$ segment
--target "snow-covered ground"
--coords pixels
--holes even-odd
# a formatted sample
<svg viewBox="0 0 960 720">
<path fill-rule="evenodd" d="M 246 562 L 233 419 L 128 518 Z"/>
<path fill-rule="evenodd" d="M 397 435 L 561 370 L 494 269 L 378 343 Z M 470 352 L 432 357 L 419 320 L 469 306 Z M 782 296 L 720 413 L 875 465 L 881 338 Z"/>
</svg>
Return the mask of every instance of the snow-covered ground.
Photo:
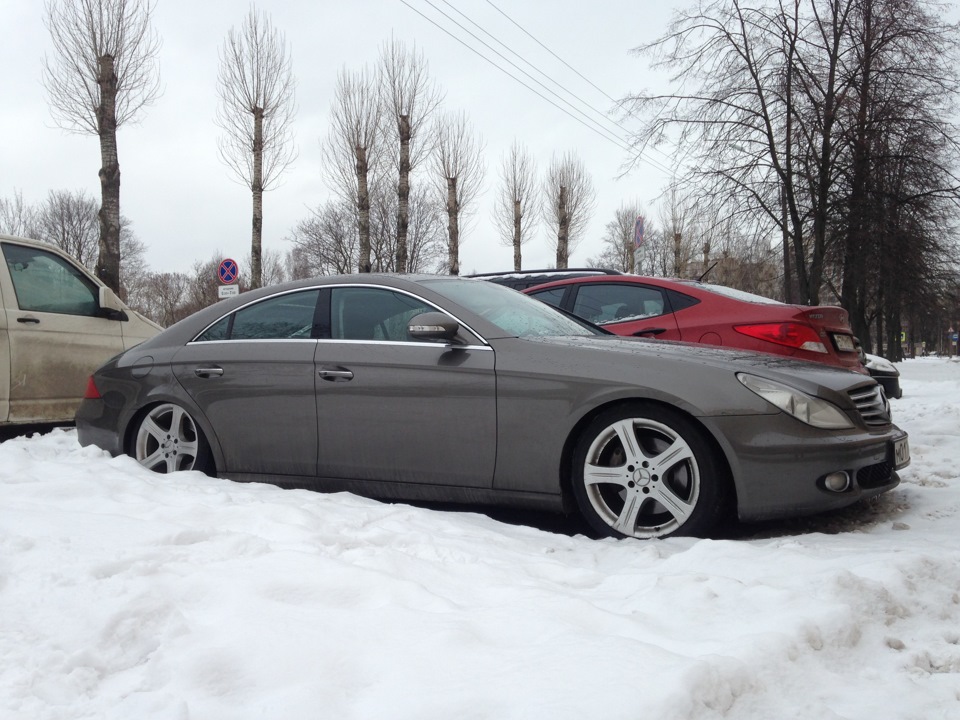
<svg viewBox="0 0 960 720">
<path fill-rule="evenodd" d="M 905 398 L 894 403 L 896 421 L 910 433 L 913 459 L 899 488 L 876 501 L 827 517 L 765 525 L 728 540 L 602 541 L 499 522 L 477 513 L 448 512 L 218 480 L 191 473 L 163 477 L 146 472 L 133 461 L 78 447 L 73 430 L 13 439 L 0 443 L 0 719 L 17 720 L 101 718 L 195 720 L 266 719 L 646 719 L 729 718 L 767 720 L 844 718 L 946 720 L 960 717 L 960 362 L 929 357 L 900 363 Z"/>
</svg>

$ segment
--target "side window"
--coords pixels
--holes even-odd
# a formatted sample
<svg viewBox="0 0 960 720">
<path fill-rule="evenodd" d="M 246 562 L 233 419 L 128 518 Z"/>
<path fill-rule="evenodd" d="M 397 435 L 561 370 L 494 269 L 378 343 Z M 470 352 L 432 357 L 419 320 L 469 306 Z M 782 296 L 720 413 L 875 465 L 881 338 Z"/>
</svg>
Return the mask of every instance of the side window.
<svg viewBox="0 0 960 720">
<path fill-rule="evenodd" d="M 333 288 L 331 296 L 331 335 L 333 339 L 398 341 L 413 341 L 407 331 L 408 321 L 417 314 L 437 309 L 414 297 L 385 289 L 360 287 Z"/>
<path fill-rule="evenodd" d="M 99 287 L 74 265 L 58 255 L 40 249 L 6 243 L 2 243 L 3 255 L 13 283 L 20 310 L 86 316 L 97 316 L 99 311 Z"/>
<path fill-rule="evenodd" d="M 314 320 L 319 290 L 295 292 L 272 297 L 241 309 L 223 318 L 211 326 L 198 337 L 197 341 L 230 340 L 298 339 L 310 339 L 315 337 Z"/>
<path fill-rule="evenodd" d="M 668 311 L 662 291 L 656 288 L 635 284 L 586 283 L 579 287 L 573 310 L 575 314 L 601 325 L 611 323 L 632 321 L 661 315 Z"/>
<path fill-rule="evenodd" d="M 561 303 L 566 287 L 559 287 L 536 292 L 528 293 L 533 297 L 554 307 L 560 307 Z"/>
</svg>

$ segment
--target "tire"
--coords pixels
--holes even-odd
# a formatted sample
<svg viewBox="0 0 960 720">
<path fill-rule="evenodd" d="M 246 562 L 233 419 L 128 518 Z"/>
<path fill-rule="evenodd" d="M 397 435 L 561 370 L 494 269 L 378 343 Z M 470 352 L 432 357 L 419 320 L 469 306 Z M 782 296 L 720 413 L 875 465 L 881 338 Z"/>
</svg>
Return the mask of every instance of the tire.
<svg viewBox="0 0 960 720">
<path fill-rule="evenodd" d="M 579 440 L 574 453 L 573 483 L 576 501 L 586 521 L 601 536 L 646 539 L 678 535 L 702 536 L 708 533 L 723 515 L 728 482 L 725 463 L 719 461 L 700 428 L 679 412 L 661 406 L 637 403 L 613 408 L 598 415 L 587 427 Z"/>
<path fill-rule="evenodd" d="M 177 404 L 165 403 L 151 408 L 141 417 L 136 435 L 133 440 L 132 454 L 139 463 L 148 469 L 160 473 L 191 470 L 209 472 L 211 455 L 207 442 L 192 416 Z"/>
</svg>

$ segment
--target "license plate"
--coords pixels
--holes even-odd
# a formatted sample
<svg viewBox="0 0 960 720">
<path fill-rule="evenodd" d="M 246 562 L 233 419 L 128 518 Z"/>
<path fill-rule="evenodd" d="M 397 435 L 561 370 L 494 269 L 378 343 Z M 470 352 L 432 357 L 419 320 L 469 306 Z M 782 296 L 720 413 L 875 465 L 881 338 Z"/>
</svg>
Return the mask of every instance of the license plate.
<svg viewBox="0 0 960 720">
<path fill-rule="evenodd" d="M 855 344 L 852 336 L 847 335 L 835 334 L 833 337 L 838 350 L 847 352 L 851 352 L 855 350 Z"/>
<path fill-rule="evenodd" d="M 905 437 L 897 440 L 893 443 L 893 450 L 895 465 L 895 469 L 900 469 L 910 464 L 910 453 L 908 441 L 908 438 Z"/>
</svg>

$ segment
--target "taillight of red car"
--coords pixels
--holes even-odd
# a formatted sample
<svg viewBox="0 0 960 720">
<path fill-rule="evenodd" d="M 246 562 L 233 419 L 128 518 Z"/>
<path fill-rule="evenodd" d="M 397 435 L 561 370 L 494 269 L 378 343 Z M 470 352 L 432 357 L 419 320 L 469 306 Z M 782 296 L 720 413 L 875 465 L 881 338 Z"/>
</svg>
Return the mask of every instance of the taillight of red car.
<svg viewBox="0 0 960 720">
<path fill-rule="evenodd" d="M 101 399 L 101 396 L 97 387 L 96 386 L 93 376 L 89 376 L 86 390 L 84 394 L 84 399 L 91 399 L 89 400 Z"/>
<path fill-rule="evenodd" d="M 817 332 L 808 325 L 790 322 L 772 323 L 741 325 L 733 326 L 736 331 L 747 336 L 795 349 L 819 353 L 827 354 L 828 350 Z"/>
</svg>

